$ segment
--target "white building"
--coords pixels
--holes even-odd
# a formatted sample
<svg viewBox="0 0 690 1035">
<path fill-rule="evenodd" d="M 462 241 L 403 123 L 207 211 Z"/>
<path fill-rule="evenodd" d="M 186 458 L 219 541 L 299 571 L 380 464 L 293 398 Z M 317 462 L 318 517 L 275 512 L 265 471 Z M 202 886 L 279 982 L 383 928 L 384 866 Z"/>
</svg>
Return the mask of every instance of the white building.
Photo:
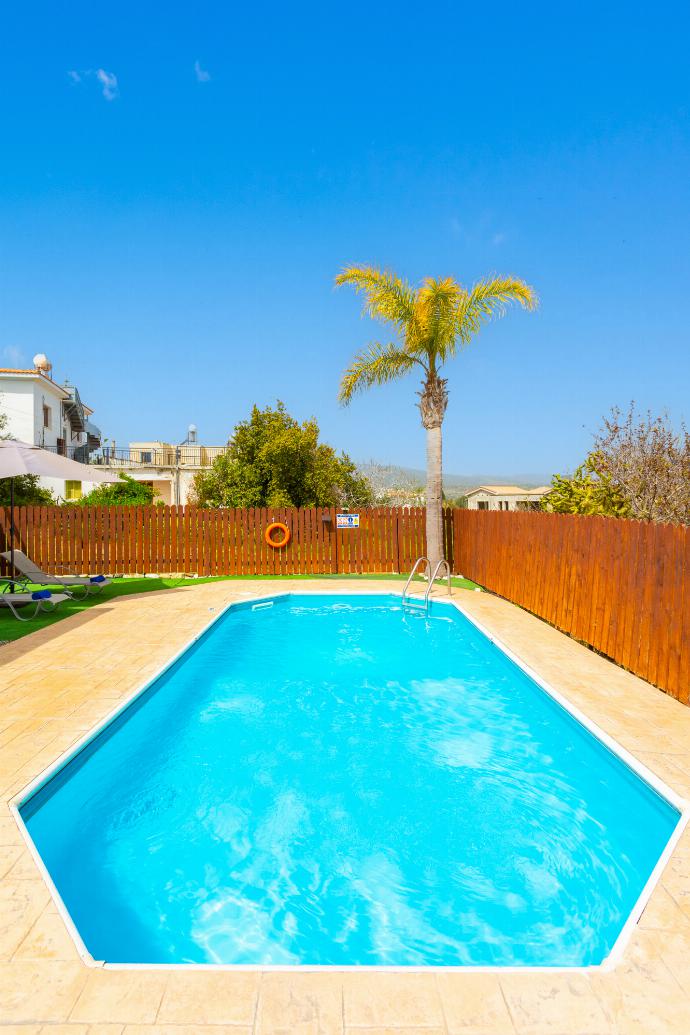
<svg viewBox="0 0 690 1035">
<path fill-rule="evenodd" d="M 542 486 L 533 489 L 529 489 L 514 485 L 482 485 L 465 493 L 468 509 L 491 510 L 511 510 L 530 509 L 536 505 L 546 493 L 550 491 L 551 486 Z"/>
<path fill-rule="evenodd" d="M 90 420 L 93 411 L 81 399 L 77 388 L 69 382 L 59 384 L 51 378 L 51 366 L 44 355 L 40 354 L 34 357 L 33 369 L 0 368 L 0 412 L 7 418 L 4 433 L 18 440 L 33 444 L 69 457 L 87 464 L 92 453 L 100 447 L 100 431 Z M 61 499 L 75 498 L 91 488 L 93 484 L 41 478 L 40 482 Z"/>
<path fill-rule="evenodd" d="M 91 460 L 115 472 L 120 472 L 150 486 L 154 491 L 154 499 L 168 505 L 185 505 L 189 500 L 196 474 L 211 465 L 214 459 L 227 451 L 228 446 L 204 446 L 197 442 L 197 428 L 190 424 L 186 440 L 178 445 L 160 441 L 131 441 L 128 448 L 118 448 L 113 444 L 107 445 Z"/>
<path fill-rule="evenodd" d="M 154 492 L 154 499 L 170 505 L 185 505 L 189 500 L 195 475 L 212 464 L 215 457 L 227 451 L 228 446 L 204 446 L 198 443 L 196 426 L 190 424 L 186 440 L 178 445 L 157 441 L 132 441 L 127 448 L 117 448 L 114 442 L 102 446 L 100 430 L 89 420 L 93 411 L 83 403 L 76 387 L 70 383 L 58 384 L 51 376 L 51 365 L 43 354 L 35 356 L 33 369 L 0 369 L 0 410 L 7 418 L 5 433 L 18 440 L 37 445 L 83 463 L 125 474 L 150 486 Z M 94 487 L 94 483 L 40 478 L 40 482 L 60 500 L 77 499 Z"/>
</svg>

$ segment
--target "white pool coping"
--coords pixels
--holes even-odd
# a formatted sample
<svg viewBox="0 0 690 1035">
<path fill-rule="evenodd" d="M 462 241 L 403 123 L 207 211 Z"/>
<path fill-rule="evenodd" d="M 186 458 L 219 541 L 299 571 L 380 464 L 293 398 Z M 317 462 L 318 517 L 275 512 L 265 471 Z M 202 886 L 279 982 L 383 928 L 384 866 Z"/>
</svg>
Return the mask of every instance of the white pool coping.
<svg viewBox="0 0 690 1035">
<path fill-rule="evenodd" d="M 561 707 L 679 812 L 679 820 L 665 848 L 636 901 L 610 952 L 599 964 L 583 966 L 555 965 L 416 965 L 242 964 L 186 963 L 112 963 L 94 958 L 87 948 L 44 863 L 21 816 L 20 808 L 64 768 L 89 744 L 97 738 L 200 640 L 232 609 L 270 603 L 294 596 L 366 596 L 397 597 L 394 591 L 368 590 L 364 586 L 346 590 L 293 590 L 257 596 L 245 595 L 220 608 L 210 621 L 123 702 L 119 704 L 95 727 L 64 752 L 9 802 L 10 811 L 83 962 L 87 967 L 123 971 L 187 971 L 290 972 L 491 973 L 496 974 L 519 973 L 594 973 L 612 970 L 620 961 L 636 926 L 668 862 L 690 819 L 690 802 L 680 796 L 655 774 L 545 680 L 502 641 L 462 607 L 456 599 L 430 598 L 432 606 L 452 606 Z"/>
</svg>

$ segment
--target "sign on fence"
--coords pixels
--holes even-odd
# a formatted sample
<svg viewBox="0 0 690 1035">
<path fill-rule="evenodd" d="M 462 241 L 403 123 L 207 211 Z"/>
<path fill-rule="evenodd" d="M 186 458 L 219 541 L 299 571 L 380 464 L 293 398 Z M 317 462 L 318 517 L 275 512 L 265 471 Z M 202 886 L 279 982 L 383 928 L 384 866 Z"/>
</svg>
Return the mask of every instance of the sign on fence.
<svg viewBox="0 0 690 1035">
<path fill-rule="evenodd" d="M 359 528 L 360 524 L 360 515 L 352 513 L 338 513 L 336 516 L 336 526 L 339 528 Z"/>
</svg>

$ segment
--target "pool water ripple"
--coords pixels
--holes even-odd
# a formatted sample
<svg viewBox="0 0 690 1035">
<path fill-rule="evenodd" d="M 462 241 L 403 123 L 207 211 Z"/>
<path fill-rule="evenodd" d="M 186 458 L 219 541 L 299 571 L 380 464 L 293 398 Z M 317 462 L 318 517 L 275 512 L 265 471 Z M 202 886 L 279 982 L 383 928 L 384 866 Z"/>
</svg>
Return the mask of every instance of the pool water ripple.
<svg viewBox="0 0 690 1035">
<path fill-rule="evenodd" d="M 583 965 L 599 963 L 608 954 L 679 819 L 679 813 L 569 715 L 455 609 L 436 605 L 428 619 L 403 613 L 395 597 L 323 597 L 303 595 L 277 599 L 270 609 L 233 608 L 96 741 L 22 807 L 22 816 L 91 955 L 109 962 L 376 965 Z"/>
</svg>

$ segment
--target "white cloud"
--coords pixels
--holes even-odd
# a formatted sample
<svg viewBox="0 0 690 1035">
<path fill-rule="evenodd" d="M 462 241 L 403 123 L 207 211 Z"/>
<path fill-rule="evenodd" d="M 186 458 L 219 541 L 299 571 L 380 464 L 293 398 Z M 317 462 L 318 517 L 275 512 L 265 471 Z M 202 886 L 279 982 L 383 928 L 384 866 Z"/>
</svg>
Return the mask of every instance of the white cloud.
<svg viewBox="0 0 690 1035">
<path fill-rule="evenodd" d="M 100 68 L 95 73 L 96 77 L 103 87 L 103 95 L 106 100 L 112 100 L 116 98 L 118 94 L 118 84 L 116 74 L 108 72 Z"/>
<path fill-rule="evenodd" d="M 507 238 L 507 234 L 504 232 L 495 232 L 492 237 L 491 242 L 494 246 L 498 246 L 504 243 Z"/>
<path fill-rule="evenodd" d="M 12 368 L 23 368 L 26 363 L 25 356 L 22 350 L 15 346 L 11 345 L 3 348 L 2 353 L 3 360 Z"/>
<path fill-rule="evenodd" d="M 198 82 L 208 82 L 211 77 L 209 72 L 205 70 L 200 66 L 200 63 L 197 59 L 194 64 L 194 69 L 196 77 Z"/>
<path fill-rule="evenodd" d="M 88 78 L 94 78 L 99 82 L 102 87 L 102 93 L 104 98 L 109 101 L 114 100 L 118 95 L 118 83 L 116 75 L 101 68 L 94 70 L 90 69 L 77 71 L 78 70 L 69 70 L 67 74 L 73 84 L 79 84 Z"/>
</svg>

